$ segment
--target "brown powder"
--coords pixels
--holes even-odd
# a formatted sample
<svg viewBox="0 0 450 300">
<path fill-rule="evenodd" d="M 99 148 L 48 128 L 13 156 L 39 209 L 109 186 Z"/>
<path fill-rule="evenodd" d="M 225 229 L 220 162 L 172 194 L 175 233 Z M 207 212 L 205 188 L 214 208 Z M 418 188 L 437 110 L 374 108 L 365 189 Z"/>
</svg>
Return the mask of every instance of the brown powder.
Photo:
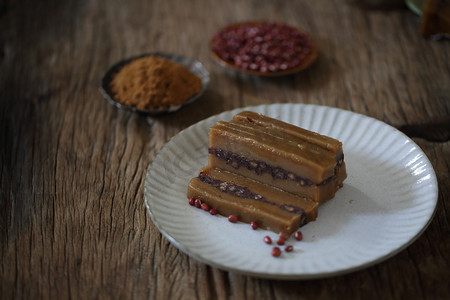
<svg viewBox="0 0 450 300">
<path fill-rule="evenodd" d="M 111 88 L 114 94 L 115 100 L 125 105 L 134 106 L 139 109 L 145 109 L 149 110 L 153 109 L 166 108 L 179 105 L 186 101 L 200 92 L 202 83 L 200 78 L 181 65 L 170 60 L 157 56 L 149 56 L 137 59 L 124 66 L 114 77 L 111 83 Z"/>
</svg>

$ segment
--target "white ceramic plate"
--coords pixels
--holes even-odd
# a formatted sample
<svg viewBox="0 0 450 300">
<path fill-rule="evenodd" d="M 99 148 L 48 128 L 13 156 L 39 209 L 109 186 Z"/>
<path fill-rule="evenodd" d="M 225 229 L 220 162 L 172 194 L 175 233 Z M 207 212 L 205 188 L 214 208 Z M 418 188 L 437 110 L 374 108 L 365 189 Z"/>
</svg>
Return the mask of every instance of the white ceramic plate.
<svg viewBox="0 0 450 300">
<path fill-rule="evenodd" d="M 284 252 L 277 259 L 270 255 L 272 247 L 262 241 L 266 234 L 276 239 L 276 234 L 263 230 L 252 230 L 248 224 L 240 223 L 232 224 L 224 216 L 215 216 L 189 205 L 186 196 L 187 186 L 190 179 L 198 175 L 199 169 L 207 164 L 208 134 L 210 126 L 221 120 L 229 120 L 242 109 L 228 111 L 204 120 L 184 130 L 175 136 L 161 149 L 148 169 L 145 184 L 145 201 L 152 220 L 164 236 L 185 253 L 209 265 L 222 269 L 265 278 L 300 279 L 325 277 L 357 270 L 377 263 L 397 253 L 412 243 L 425 229 L 431 220 L 436 207 L 438 191 L 435 173 L 427 157 L 411 139 L 387 124 L 362 115 L 330 107 L 298 104 L 273 104 L 246 108 L 338 139 L 343 142 L 348 177 L 335 197 L 320 207 L 318 219 L 301 228 L 304 237 L 303 241 L 296 241 L 292 238 L 287 242 L 295 247 L 293 252 Z"/>
</svg>

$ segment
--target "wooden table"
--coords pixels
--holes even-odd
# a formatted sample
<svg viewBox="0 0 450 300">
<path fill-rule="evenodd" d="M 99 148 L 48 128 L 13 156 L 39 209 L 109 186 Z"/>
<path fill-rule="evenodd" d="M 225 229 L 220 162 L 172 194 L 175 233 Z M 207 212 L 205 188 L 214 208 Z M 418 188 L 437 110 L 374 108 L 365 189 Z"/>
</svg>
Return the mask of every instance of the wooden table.
<svg viewBox="0 0 450 300">
<path fill-rule="evenodd" d="M 446 41 L 431 41 L 417 34 L 420 18 L 406 8 L 402 1 L 332 1 L 328 0 L 306 1 L 170 1 L 164 0 L 148 1 L 38 1 L 4 1 L 0 7 L 1 44 L 0 53 L 1 104 L 0 111 L 0 236 L 1 240 L 0 295 L 4 299 L 255 299 L 450 299 L 450 204 L 450 144 L 449 140 L 450 92 L 450 44 Z M 314 280 L 290 281 L 260 279 L 220 270 L 199 262 L 180 251 L 161 235 L 147 213 L 143 197 L 146 170 L 160 148 L 179 131 L 207 117 L 233 108 L 280 102 L 314 104 L 340 108 L 369 116 L 405 130 L 424 151 L 435 169 L 439 185 L 439 200 L 434 218 L 426 231 L 410 246 L 393 257 L 366 269 L 339 276 Z M 114 62 L 126 57 L 152 51 L 175 53 L 197 58 L 204 63 L 211 76 L 210 87 L 200 100 L 176 113 L 148 121 L 143 116 L 119 110 L 105 101 L 99 91 L 100 77 Z M 267 19 L 285 22 L 310 32 L 320 48 L 318 61 L 304 72 L 280 78 L 260 78 L 227 71 L 210 59 L 207 45 L 210 38 L 218 29 L 232 22 L 252 19 Z"/>
</svg>

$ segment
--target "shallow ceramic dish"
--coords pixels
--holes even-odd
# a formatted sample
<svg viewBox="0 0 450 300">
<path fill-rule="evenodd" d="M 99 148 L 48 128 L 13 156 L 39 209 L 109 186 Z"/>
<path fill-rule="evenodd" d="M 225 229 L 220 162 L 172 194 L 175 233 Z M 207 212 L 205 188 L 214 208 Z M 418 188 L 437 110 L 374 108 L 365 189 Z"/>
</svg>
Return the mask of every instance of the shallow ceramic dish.
<svg viewBox="0 0 450 300">
<path fill-rule="evenodd" d="M 289 75 L 303 70 L 309 66 L 317 59 L 318 53 L 318 49 L 316 44 L 309 34 L 296 28 L 294 29 L 303 35 L 307 35 L 311 41 L 311 50 L 309 54 L 302 60 L 300 64 L 295 67 L 280 71 L 268 72 L 263 72 L 255 70 L 246 69 L 239 66 L 229 61 L 222 59 L 214 50 L 216 44 L 214 38 L 219 32 L 223 30 L 234 29 L 247 25 L 256 25 L 262 23 L 269 23 L 266 21 L 245 21 L 247 22 L 242 22 L 231 24 L 219 30 L 213 37 L 209 43 L 210 56 L 211 55 L 213 59 L 221 65 L 235 70 L 241 72 L 254 75 L 269 77 L 273 77 Z M 275 22 L 268 22 L 271 23 L 277 23 Z"/>
<path fill-rule="evenodd" d="M 205 91 L 210 81 L 209 73 L 199 61 L 185 56 L 161 53 L 148 53 L 129 58 L 121 61 L 115 64 L 106 72 L 101 81 L 101 85 L 100 89 L 103 95 L 110 103 L 119 108 L 135 112 L 143 113 L 149 116 L 156 116 L 174 112 L 191 103 L 198 99 Z M 134 60 L 140 58 L 149 56 L 159 56 L 173 61 L 182 65 L 198 76 L 201 80 L 202 86 L 200 92 L 180 105 L 159 109 L 146 110 L 138 109 L 135 107 L 122 104 L 114 99 L 114 94 L 111 89 L 110 83 L 112 80 L 114 75 L 124 66 Z"/>
<path fill-rule="evenodd" d="M 228 222 L 227 218 L 218 215 L 213 216 L 202 210 L 189 205 L 186 196 L 188 181 L 198 175 L 199 169 L 207 164 L 208 150 L 208 132 L 210 127 L 220 120 L 229 120 L 242 109 L 237 109 L 219 114 L 195 124 L 176 135 L 159 151 L 147 171 L 144 196 L 148 211 L 154 223 L 165 237 L 183 252 L 209 265 L 222 269 L 260 277 L 282 279 L 305 279 L 326 277 L 351 272 L 380 262 L 394 255 L 409 245 L 421 235 L 431 221 L 437 203 L 438 191 L 435 173 L 427 157 L 413 141 L 394 128 L 380 121 L 348 111 L 322 106 L 295 104 L 273 104 L 246 108 L 338 139 L 343 142 L 348 177 L 334 198 L 320 206 L 317 220 L 302 227 L 303 240 L 298 242 L 291 237 L 288 243 L 295 246 L 293 252 L 284 252 L 277 259 L 270 255 L 272 247 L 262 242 L 265 235 L 277 238 L 274 233 L 263 230 L 252 230 L 249 224 Z"/>
</svg>

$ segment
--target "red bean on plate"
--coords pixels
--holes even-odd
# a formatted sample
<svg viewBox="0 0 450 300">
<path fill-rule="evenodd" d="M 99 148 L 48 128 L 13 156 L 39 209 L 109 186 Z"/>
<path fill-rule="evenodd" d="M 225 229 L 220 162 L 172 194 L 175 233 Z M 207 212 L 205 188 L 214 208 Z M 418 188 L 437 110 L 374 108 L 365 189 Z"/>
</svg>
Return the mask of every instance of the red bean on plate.
<svg viewBox="0 0 450 300">
<path fill-rule="evenodd" d="M 239 69 L 253 73 L 267 75 L 279 73 L 285 73 L 290 70 L 301 69 L 303 64 L 308 65 L 317 55 L 314 43 L 308 34 L 301 31 L 292 26 L 282 23 L 265 21 L 255 22 L 250 21 L 240 23 L 232 24 L 218 31 L 213 37 L 210 43 L 210 47 L 213 54 L 218 58 L 227 64 Z"/>
</svg>

